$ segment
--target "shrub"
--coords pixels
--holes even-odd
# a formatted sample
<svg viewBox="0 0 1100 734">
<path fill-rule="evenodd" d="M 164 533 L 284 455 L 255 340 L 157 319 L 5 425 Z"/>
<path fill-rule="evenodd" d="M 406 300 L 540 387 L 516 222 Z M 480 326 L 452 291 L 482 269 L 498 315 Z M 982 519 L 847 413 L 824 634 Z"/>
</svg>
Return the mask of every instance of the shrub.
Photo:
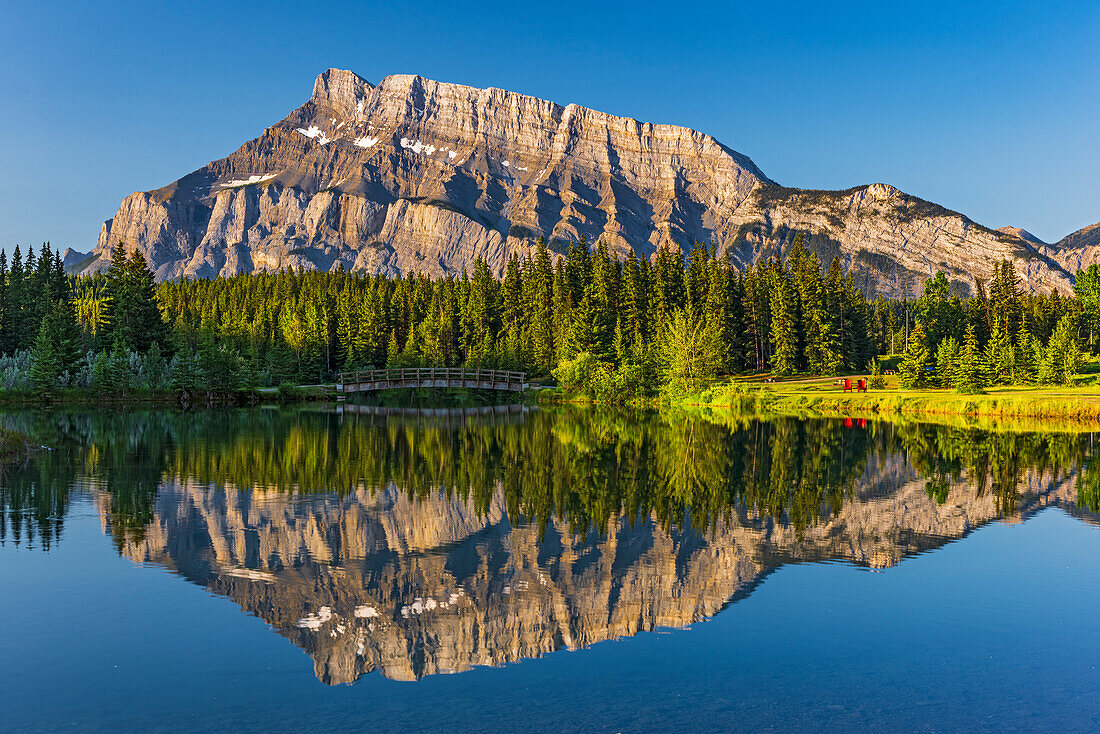
<svg viewBox="0 0 1100 734">
<path fill-rule="evenodd" d="M 298 402 L 302 401 L 306 393 L 298 386 L 288 382 L 284 382 L 279 384 L 276 390 L 278 399 L 282 403 Z"/>
</svg>

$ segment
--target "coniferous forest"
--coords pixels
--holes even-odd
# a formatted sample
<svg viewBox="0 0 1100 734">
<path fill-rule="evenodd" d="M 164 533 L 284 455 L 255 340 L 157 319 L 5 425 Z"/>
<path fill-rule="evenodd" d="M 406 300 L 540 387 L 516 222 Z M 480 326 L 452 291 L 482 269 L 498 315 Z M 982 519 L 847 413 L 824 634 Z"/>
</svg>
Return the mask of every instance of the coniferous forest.
<svg viewBox="0 0 1100 734">
<path fill-rule="evenodd" d="M 686 254 L 663 247 L 650 259 L 616 260 L 601 243 L 592 248 L 582 239 L 557 256 L 540 240 L 531 257 L 512 256 L 499 280 L 480 260 L 470 272 L 440 278 L 375 276 L 343 272 L 293 271 L 157 283 L 142 255 L 119 248 L 105 272 L 75 278 L 64 275 L 60 255 L 47 246 L 0 258 L 0 388 L 48 397 L 62 390 L 91 391 L 105 396 L 144 391 L 227 393 L 263 386 L 330 382 L 339 371 L 372 367 L 459 366 L 524 370 L 534 376 L 553 376 L 566 391 L 612 402 L 647 397 L 669 390 L 691 390 L 717 376 L 738 374 L 831 375 L 883 371 L 878 356 L 903 352 L 899 367 L 903 387 L 950 387 L 970 393 L 995 384 L 1067 383 L 1078 368 L 1083 343 L 1092 348 L 1100 300 L 1100 267 L 1079 274 L 1077 298 L 1023 294 L 1010 263 L 997 264 L 995 277 L 967 298 L 953 292 L 942 272 L 929 279 L 917 300 L 868 300 L 836 258 L 824 269 L 799 234 L 785 255 L 741 270 L 703 244 Z"/>
</svg>

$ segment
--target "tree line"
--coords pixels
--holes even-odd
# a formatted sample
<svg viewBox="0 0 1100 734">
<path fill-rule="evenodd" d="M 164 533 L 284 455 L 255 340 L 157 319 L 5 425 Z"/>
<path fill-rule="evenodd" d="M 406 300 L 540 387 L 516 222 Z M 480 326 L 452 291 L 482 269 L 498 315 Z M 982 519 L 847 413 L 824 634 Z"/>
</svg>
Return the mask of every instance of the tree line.
<svg viewBox="0 0 1100 734">
<path fill-rule="evenodd" d="M 943 272 L 930 278 L 915 305 L 916 327 L 911 331 L 899 369 L 901 385 L 912 388 L 936 387 L 953 388 L 964 393 L 976 393 L 992 385 L 1071 385 L 1083 359 L 1081 340 L 1083 330 L 1096 321 L 1087 308 L 1089 289 L 1100 295 L 1100 269 L 1096 266 L 1078 274 L 1074 298 L 1065 298 L 1054 292 L 1048 296 L 1023 293 L 1012 262 L 1005 260 L 994 265 L 994 275 L 987 285 L 978 279 L 975 295 L 965 299 L 951 293 Z"/>
<path fill-rule="evenodd" d="M 453 366 L 518 369 L 539 377 L 553 374 L 566 390 L 613 402 L 695 387 L 719 375 L 754 373 L 830 375 L 876 369 L 877 357 L 905 345 L 900 370 L 904 385 L 956 387 L 973 391 L 991 384 L 1067 382 L 1079 364 L 1081 336 L 1100 324 L 1100 267 L 1080 274 L 1077 299 L 1023 294 L 1010 262 L 998 264 L 988 289 L 980 280 L 972 297 L 953 293 L 944 273 L 930 278 L 918 300 L 869 300 L 835 257 L 826 269 L 798 234 L 785 254 L 742 268 L 704 243 L 687 252 L 661 246 L 651 258 L 614 258 L 602 243 L 591 248 L 582 237 L 558 257 L 541 240 L 526 258 L 513 254 L 498 279 L 482 259 L 461 274 L 432 278 L 422 274 L 396 276 L 294 270 L 158 283 L 141 253 L 117 248 L 105 272 L 74 278 L 65 276 L 59 254 L 44 245 L 38 255 L 14 251 L 11 264 L 0 254 L 0 387 L 49 394 L 62 389 L 88 389 L 107 395 L 136 390 L 229 392 L 258 386 L 331 381 L 339 371 L 374 367 Z"/>
</svg>

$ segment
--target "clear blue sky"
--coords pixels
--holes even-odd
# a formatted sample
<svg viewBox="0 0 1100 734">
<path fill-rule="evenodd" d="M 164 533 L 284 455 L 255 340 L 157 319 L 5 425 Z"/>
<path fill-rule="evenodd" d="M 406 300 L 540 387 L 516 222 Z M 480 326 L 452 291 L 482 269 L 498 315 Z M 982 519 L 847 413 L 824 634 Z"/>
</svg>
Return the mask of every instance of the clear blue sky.
<svg viewBox="0 0 1100 734">
<path fill-rule="evenodd" d="M 984 225 L 1020 225 L 1049 242 L 1100 219 L 1100 2 L 912 3 L 889 2 L 801 3 L 634 3 L 606 9 L 595 3 L 467 3 L 422 1 L 416 4 L 172 2 L 61 3 L 0 0 L 0 141 L 0 247 L 40 242 L 91 250 L 101 225 L 129 192 L 159 187 L 239 146 L 308 98 L 315 75 L 329 67 L 350 68 L 373 82 L 390 73 L 407 73 L 478 86 L 494 86 L 650 121 L 680 124 L 704 131 L 753 159 L 769 177 L 786 186 L 838 189 L 879 180 L 962 212 Z"/>
</svg>

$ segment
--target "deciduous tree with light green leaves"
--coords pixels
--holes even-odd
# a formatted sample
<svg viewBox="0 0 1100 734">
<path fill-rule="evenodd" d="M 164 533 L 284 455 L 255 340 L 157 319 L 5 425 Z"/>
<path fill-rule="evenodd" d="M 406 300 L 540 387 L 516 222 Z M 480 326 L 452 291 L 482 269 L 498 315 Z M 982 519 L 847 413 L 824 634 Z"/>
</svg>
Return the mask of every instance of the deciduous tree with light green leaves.
<svg viewBox="0 0 1100 734">
<path fill-rule="evenodd" d="M 693 318 L 686 309 L 680 309 L 669 319 L 663 331 L 660 351 L 662 358 L 666 385 L 671 389 L 697 389 L 703 381 L 714 378 L 721 364 L 721 350 L 715 325 Z"/>
</svg>

